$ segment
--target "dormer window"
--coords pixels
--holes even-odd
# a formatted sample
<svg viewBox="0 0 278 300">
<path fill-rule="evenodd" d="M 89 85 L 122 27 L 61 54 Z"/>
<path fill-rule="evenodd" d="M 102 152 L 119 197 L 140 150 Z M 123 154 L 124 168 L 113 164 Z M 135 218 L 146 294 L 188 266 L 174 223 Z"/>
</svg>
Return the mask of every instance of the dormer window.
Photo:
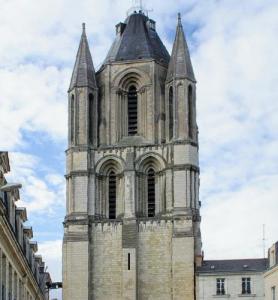
<svg viewBox="0 0 278 300">
<path fill-rule="evenodd" d="M 149 28 L 154 31 L 156 30 L 156 25 L 155 21 L 151 20 L 147 20 L 149 21 L 147 23 Z"/>
</svg>

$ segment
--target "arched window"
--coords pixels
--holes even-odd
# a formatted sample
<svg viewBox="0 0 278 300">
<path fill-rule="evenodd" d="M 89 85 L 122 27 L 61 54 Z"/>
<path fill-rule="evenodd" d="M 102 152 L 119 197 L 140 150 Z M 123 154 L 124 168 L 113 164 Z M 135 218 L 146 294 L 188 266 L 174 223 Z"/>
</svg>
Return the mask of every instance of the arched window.
<svg viewBox="0 0 278 300">
<path fill-rule="evenodd" d="M 173 90 L 172 85 L 169 90 L 169 139 L 170 141 L 173 137 L 173 118 L 174 120 L 173 115 Z"/>
<path fill-rule="evenodd" d="M 189 138 L 193 138 L 193 109 L 192 111 L 193 105 L 192 96 L 193 94 L 192 87 L 193 86 L 189 85 L 188 90 L 188 130 Z"/>
<path fill-rule="evenodd" d="M 89 113 L 89 117 L 88 115 L 89 121 L 88 125 L 89 127 L 89 142 L 92 143 L 93 143 L 94 136 L 93 131 L 94 133 L 93 122 L 93 118 L 95 118 L 94 111 L 94 98 L 93 94 L 90 93 L 89 96 L 89 108 L 88 106 Z"/>
<path fill-rule="evenodd" d="M 75 106 L 74 95 L 71 96 L 70 105 L 70 140 L 72 144 L 74 141 L 74 135 L 75 129 L 74 131 L 75 125 Z"/>
<path fill-rule="evenodd" d="M 111 171 L 108 176 L 108 190 L 109 196 L 108 194 L 109 200 L 109 219 L 115 219 L 116 217 L 116 175 L 114 171 Z"/>
<path fill-rule="evenodd" d="M 133 86 L 131 86 L 128 91 L 128 135 L 132 136 L 137 134 L 137 118 L 138 120 L 137 113 L 137 92 L 135 87 Z"/>
<path fill-rule="evenodd" d="M 147 173 L 147 193 L 148 201 L 147 205 L 148 213 L 148 217 L 154 217 L 155 215 L 155 173 L 153 168 L 150 168 Z"/>
</svg>

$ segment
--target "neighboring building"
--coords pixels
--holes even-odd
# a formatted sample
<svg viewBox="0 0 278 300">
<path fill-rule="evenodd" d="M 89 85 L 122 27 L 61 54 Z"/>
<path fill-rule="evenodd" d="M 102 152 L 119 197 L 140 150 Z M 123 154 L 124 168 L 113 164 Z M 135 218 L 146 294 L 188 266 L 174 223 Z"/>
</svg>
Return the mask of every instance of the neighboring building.
<svg viewBox="0 0 278 300">
<path fill-rule="evenodd" d="M 67 152 L 67 213 L 64 224 L 65 229 L 63 247 L 63 300 L 77 300 L 100 299 L 104 300 L 141 299 L 180 299 L 191 300 L 195 299 L 195 267 L 201 260 L 198 142 L 198 130 L 196 122 L 196 83 L 180 17 L 179 17 L 173 50 L 171 57 L 157 34 L 155 22 L 141 11 L 132 13 L 124 22 L 116 25 L 116 38 L 101 68 L 95 72 L 84 27 L 69 90 L 69 146 Z"/>
<path fill-rule="evenodd" d="M 37 243 L 30 240 L 33 236 L 32 228 L 23 225 L 27 218 L 26 208 L 17 207 L 15 203 L 19 198 L 19 194 L 20 184 L 15 184 L 7 183 L 4 174 L 10 171 L 8 152 L 0 152 L 0 300 L 43 300 L 48 299 L 48 292 L 46 288 L 47 284 L 50 280 L 49 274 L 45 272 L 45 268 L 41 256 L 36 256 L 37 248 Z"/>
<path fill-rule="evenodd" d="M 267 267 L 267 259 L 242 259 L 238 260 L 213 260 L 203 261 L 202 266 L 197 268 L 197 300 L 211 300 L 217 298 L 224 299 L 229 298 L 230 300 L 239 299 L 248 299 L 252 296 L 252 299 L 263 300 L 264 299 L 264 279 L 263 281 L 264 272 Z"/>
<path fill-rule="evenodd" d="M 269 249 L 268 253 L 269 263 L 268 268 L 264 275 L 265 291 L 265 300 L 277 300 L 278 298 L 278 242 L 277 242 Z"/>
</svg>

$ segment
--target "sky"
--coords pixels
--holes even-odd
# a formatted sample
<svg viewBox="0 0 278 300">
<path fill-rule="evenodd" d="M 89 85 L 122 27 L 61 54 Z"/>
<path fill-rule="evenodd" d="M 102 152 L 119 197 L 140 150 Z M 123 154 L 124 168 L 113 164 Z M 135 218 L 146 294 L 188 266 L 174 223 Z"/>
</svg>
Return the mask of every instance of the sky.
<svg viewBox="0 0 278 300">
<path fill-rule="evenodd" d="M 241 258 L 263 257 L 263 223 L 265 227 L 266 248 L 278 240 L 278 90 L 278 37 L 278 0 L 178 0 L 166 1 L 150 0 L 145 2 L 150 15 L 157 23 L 157 30 L 167 49 L 171 52 L 177 20 L 177 12 L 181 13 L 197 82 L 197 107 L 200 136 L 200 151 L 201 185 L 200 190 L 203 248 L 206 259 Z M 39 253 L 43 255 L 54 280 L 61 280 L 61 249 L 63 230 L 62 224 L 65 213 L 65 151 L 67 147 L 67 92 L 80 38 L 82 21 L 86 23 L 87 33 L 95 67 L 99 68 L 115 36 L 115 25 L 125 19 L 127 10 L 131 7 L 132 0 L 107 0 L 103 1 L 89 0 L 0 0 L 0 150 L 9 151 L 11 171 L 7 176 L 9 182 L 22 182 L 20 206 L 26 206 L 28 211 L 28 224 L 33 226 L 35 240 L 39 241 Z M 60 295 L 53 293 L 52 298 L 56 297 L 60 299 Z"/>
</svg>

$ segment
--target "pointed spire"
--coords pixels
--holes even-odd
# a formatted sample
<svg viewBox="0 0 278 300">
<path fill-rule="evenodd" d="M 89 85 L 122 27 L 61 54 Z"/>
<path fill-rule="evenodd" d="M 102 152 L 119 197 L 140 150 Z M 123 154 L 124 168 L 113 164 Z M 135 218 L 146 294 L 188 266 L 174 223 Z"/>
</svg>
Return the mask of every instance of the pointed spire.
<svg viewBox="0 0 278 300">
<path fill-rule="evenodd" d="M 187 78 L 195 82 L 195 78 L 191 62 L 189 51 L 186 40 L 182 24 L 181 18 L 181 14 L 179 12 L 178 17 L 178 23 L 177 27 L 175 40 L 168 69 L 167 77 L 167 81 L 176 78 Z"/>
<path fill-rule="evenodd" d="M 86 34 L 85 23 L 83 23 L 82 26 L 82 33 L 78 51 L 77 53 L 76 60 L 72 76 L 69 90 L 73 89 L 75 87 L 83 87 L 87 86 L 93 88 L 97 88 L 96 80 L 95 75 L 95 71 L 90 51 Z"/>
</svg>

